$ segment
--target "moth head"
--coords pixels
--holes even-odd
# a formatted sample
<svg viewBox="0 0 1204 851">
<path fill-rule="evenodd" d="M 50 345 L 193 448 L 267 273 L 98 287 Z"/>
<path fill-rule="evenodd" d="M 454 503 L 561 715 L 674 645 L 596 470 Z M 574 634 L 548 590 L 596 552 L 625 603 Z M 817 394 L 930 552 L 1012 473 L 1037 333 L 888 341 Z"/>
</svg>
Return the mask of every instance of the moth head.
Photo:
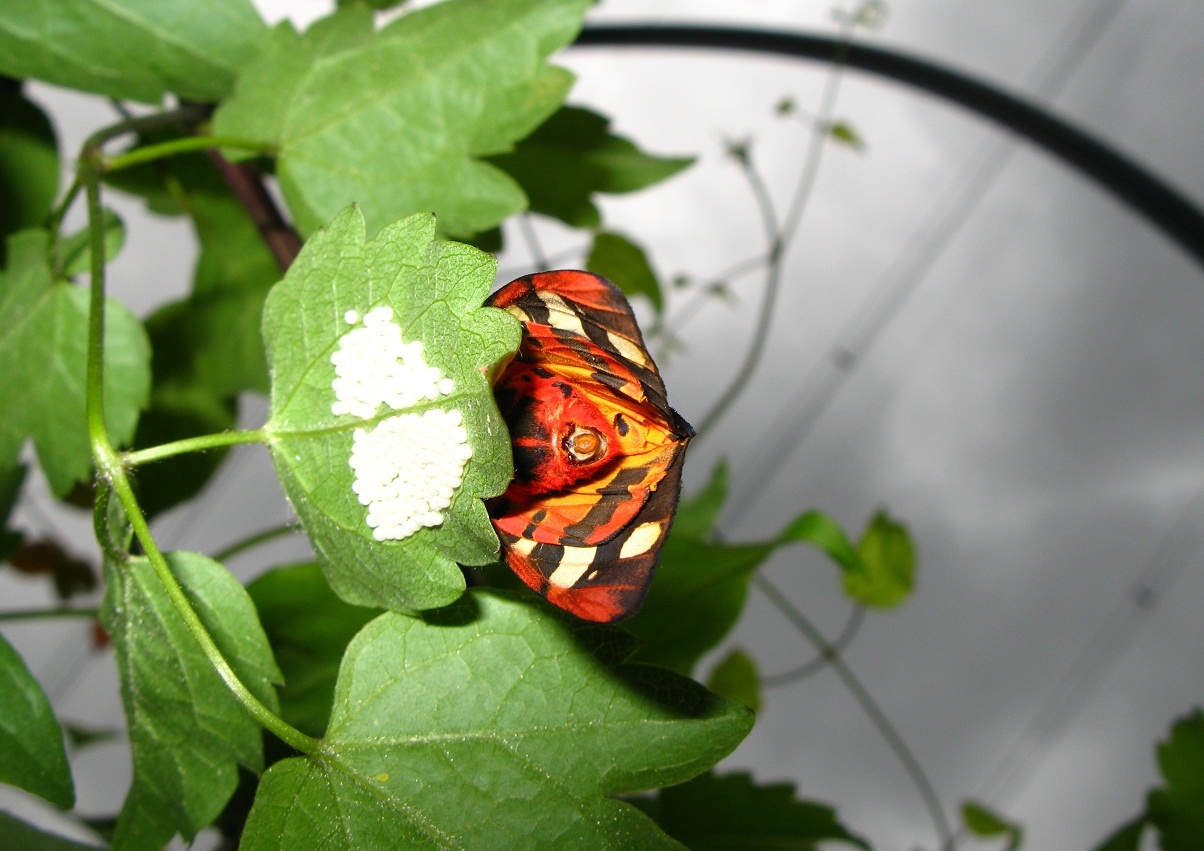
<svg viewBox="0 0 1204 851">
<path fill-rule="evenodd" d="M 606 434 L 593 426 L 570 423 L 570 427 L 561 442 L 562 451 L 570 464 L 582 465 L 595 463 L 606 456 L 609 444 Z"/>
</svg>

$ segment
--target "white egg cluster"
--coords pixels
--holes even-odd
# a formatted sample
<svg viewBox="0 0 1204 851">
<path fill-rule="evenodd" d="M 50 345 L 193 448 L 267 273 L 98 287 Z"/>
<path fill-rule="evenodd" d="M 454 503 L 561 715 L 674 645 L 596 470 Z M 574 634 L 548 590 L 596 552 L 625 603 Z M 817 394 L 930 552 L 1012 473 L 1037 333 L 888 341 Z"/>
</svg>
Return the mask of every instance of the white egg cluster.
<svg viewBox="0 0 1204 851">
<path fill-rule="evenodd" d="M 337 375 L 332 385 L 337 399 L 332 405 L 332 412 L 337 415 L 349 414 L 365 419 L 374 416 L 382 404 L 396 410 L 406 409 L 422 401 L 431 401 L 454 391 L 454 381 L 444 377 L 438 367 L 428 365 L 423 356 L 422 341 L 404 342 L 400 328 L 393 320 L 393 310 L 387 306 L 379 306 L 368 312 L 363 318 L 363 324 L 343 336 L 338 349 L 330 356 Z M 345 317 L 349 324 L 355 324 L 359 315 L 354 311 L 348 311 Z"/>
<path fill-rule="evenodd" d="M 473 456 L 459 410 L 430 409 L 422 413 L 408 413 L 385 419 L 371 430 L 355 429 L 349 464 L 356 473 L 353 489 L 362 505 L 368 506 L 367 525 L 374 529 L 374 537 L 380 541 L 402 539 L 425 527 L 437 526 L 443 522 L 442 511 L 448 508 L 462 480 L 464 465 Z"/>
<path fill-rule="evenodd" d="M 368 508 L 366 522 L 377 540 L 401 540 L 424 528 L 443 523 L 443 511 L 450 506 L 472 452 L 460 410 L 431 409 L 420 413 L 403 413 L 383 419 L 373 427 L 355 429 L 349 463 L 355 475 L 353 489 L 360 503 Z M 363 324 L 343 336 L 338 349 L 330 357 L 337 373 L 332 385 L 336 398 L 331 411 L 337 415 L 349 414 L 365 419 L 375 416 L 383 405 L 397 411 L 425 401 L 433 401 L 454 391 L 454 383 L 436 367 L 426 364 L 421 341 L 405 343 L 390 307 L 377 307 L 363 316 Z M 352 326 L 359 322 L 359 314 L 349 310 L 344 318 Z"/>
</svg>

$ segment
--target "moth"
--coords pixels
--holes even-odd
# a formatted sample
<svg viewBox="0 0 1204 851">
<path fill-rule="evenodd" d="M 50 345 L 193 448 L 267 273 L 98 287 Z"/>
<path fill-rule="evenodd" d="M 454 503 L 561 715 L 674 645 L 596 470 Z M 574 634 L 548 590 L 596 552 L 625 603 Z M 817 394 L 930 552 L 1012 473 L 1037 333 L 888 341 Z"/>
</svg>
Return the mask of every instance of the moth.
<svg viewBox="0 0 1204 851">
<path fill-rule="evenodd" d="M 501 544 L 503 560 L 524 583 L 553 604 L 587 621 L 614 622 L 635 614 L 644 599 L 677 506 L 686 447 L 694 431 L 668 404 L 664 384 L 643 340 L 629 303 L 613 282 L 583 271 L 552 271 L 521 277 L 494 293 L 486 303 L 510 312 L 524 325 L 520 349 L 494 382 L 494 395 L 511 435 L 515 474 L 506 492 L 488 505 Z"/>
</svg>

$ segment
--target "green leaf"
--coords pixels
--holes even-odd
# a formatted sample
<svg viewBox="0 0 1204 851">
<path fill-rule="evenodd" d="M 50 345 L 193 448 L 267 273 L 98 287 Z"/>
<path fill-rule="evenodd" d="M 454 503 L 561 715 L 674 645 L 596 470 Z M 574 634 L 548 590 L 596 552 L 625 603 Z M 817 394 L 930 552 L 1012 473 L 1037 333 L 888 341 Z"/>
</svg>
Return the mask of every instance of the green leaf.
<svg viewBox="0 0 1204 851">
<path fill-rule="evenodd" d="M 513 473 L 509 437 L 495 405 L 486 373 L 518 347 L 518 322 L 502 310 L 481 307 L 496 273 L 496 259 L 467 246 L 434 240 L 435 222 L 430 214 L 419 214 L 385 228 L 374 240 L 366 241 L 363 218 L 351 207 L 307 243 L 283 281 L 268 296 L 263 322 L 273 380 L 269 433 L 271 451 L 280 479 L 321 559 L 332 588 L 349 603 L 395 609 L 424 609 L 448 604 L 462 593 L 465 582 L 457 564 L 484 564 L 494 560 L 499 546 L 482 499 L 502 493 Z M 445 381 L 429 384 L 427 398 L 379 402 L 375 397 L 365 410 L 336 412 L 335 359 L 370 331 L 363 321 L 373 310 L 392 311 L 387 326 L 407 344 L 422 343 L 421 361 L 440 370 Z M 472 453 L 450 503 L 429 527 L 407 535 L 368 525 L 369 512 L 353 488 L 367 479 L 350 466 L 355 452 L 375 474 L 387 474 L 397 486 L 420 488 L 434 502 L 443 468 L 453 460 L 452 449 L 442 450 L 419 426 L 434 417 L 449 418 L 458 410 Z M 380 438 L 410 445 L 391 457 L 366 445 Z M 408 365 L 389 387 L 404 389 L 417 368 Z M 380 393 L 388 382 L 375 377 L 361 387 Z M 388 513 L 397 502 L 377 501 L 373 509 Z M 409 461 L 424 466 L 408 474 L 402 469 Z M 385 348 L 372 343 L 371 353 L 381 358 Z"/>
<path fill-rule="evenodd" d="M 422 211 L 435 211 L 446 234 L 466 235 L 491 228 L 528 205 L 524 193 L 512 178 L 480 157 L 504 152 L 541 123 L 560 105 L 573 79 L 568 72 L 545 63 L 546 57 L 575 38 L 589 0 L 452 0 L 407 14 L 376 33 L 368 8 L 345 7 L 299 36 L 286 25 L 277 28 L 261 56 L 241 75 L 235 94 L 215 116 L 215 133 L 262 141 L 278 149 L 276 174 L 297 226 L 308 234 L 350 203 L 359 203 L 372 232 L 400 217 Z"/>
<path fill-rule="evenodd" d="M 4 811 L 0 811 L 0 834 L 4 837 L 5 847 L 25 851 L 95 851 L 99 846 L 82 844 L 57 835 L 45 832 L 27 823 Z"/>
<path fill-rule="evenodd" d="M 62 731 L 46 696 L 16 651 L 0 635 L 0 781 L 17 786 L 42 798 L 63 809 L 71 808 L 74 802 L 73 784 L 64 749 Z"/>
<path fill-rule="evenodd" d="M 44 231 L 24 231 L 9 240 L 8 268 L 0 279 L 0 369 L 11 397 L 22 400 L 0 420 L 0 461 L 14 458 L 24 440 L 32 436 L 42 468 L 55 495 L 65 495 L 75 482 L 90 477 L 92 465 L 84 412 L 88 292 L 69 283 L 53 280 L 47 260 L 48 236 Z M 146 405 L 150 381 L 149 348 L 145 332 L 136 318 L 118 302 L 106 299 L 104 376 L 106 427 L 114 444 L 127 444 L 134 431 L 140 409 Z"/>
<path fill-rule="evenodd" d="M 0 559 L 7 560 L 21 545 L 24 536 L 20 531 L 10 528 L 8 524 L 13 509 L 20 494 L 27 470 L 24 464 L 16 464 L 8 467 L 0 466 Z"/>
<path fill-rule="evenodd" d="M 1149 824 L 1146 816 L 1143 815 L 1123 825 L 1096 847 L 1094 851 L 1141 851 L 1143 835 Z"/>
<path fill-rule="evenodd" d="M 702 656 L 721 642 L 735 624 L 746 600 L 751 576 L 775 549 L 774 543 L 730 545 L 677 537 L 672 531 L 661 553 L 661 562 L 640 612 L 623 625 L 642 639 L 637 659 L 689 675 Z"/>
<path fill-rule="evenodd" d="M 586 261 L 586 269 L 613 281 L 629 298 L 640 294 L 648 297 L 657 313 L 663 309 L 663 299 L 659 281 L 643 249 L 625 236 L 612 232 L 602 232 L 595 235 L 593 245 Z"/>
<path fill-rule="evenodd" d="M 262 770 L 262 736 L 259 728 L 229 691 L 179 616 L 149 561 L 138 557 L 121 566 L 106 565 L 106 594 L 100 615 L 115 649 L 134 763 L 134 780 L 118 822 L 114 843 L 116 849 L 160 848 L 177 832 L 188 840 L 217 817 L 237 785 L 239 763 L 255 770 Z M 274 711 L 277 705 L 272 683 L 281 679 L 252 604 L 243 587 L 218 563 L 197 554 L 178 553 L 167 556 L 170 565 L 196 612 L 238 677 L 258 699 Z"/>
<path fill-rule="evenodd" d="M 284 677 L 284 685 L 279 690 L 281 715 L 289 724 L 312 736 L 319 737 L 325 732 L 331 709 L 339 666 L 347 645 L 366 623 L 380 614 L 381 610 L 349 605 L 334 595 L 316 562 L 272 569 L 248 585 L 247 590 L 255 604 L 262 624 Z"/>
<path fill-rule="evenodd" d="M 732 650 L 713 670 L 707 684 L 708 688 L 718 694 L 740 702 L 755 712 L 759 711 L 761 707 L 760 679 L 755 661 L 749 654 L 737 648 Z"/>
<path fill-rule="evenodd" d="M 187 100 L 213 102 L 227 95 L 240 69 L 256 54 L 265 28 L 250 0 L 190 0 L 186 2 L 162 2 L 158 0 L 56 0 L 52 2 L 0 3 L 0 73 L 19 78 L 31 77 L 61 86 L 123 99 L 157 103 L 168 90 Z"/>
<path fill-rule="evenodd" d="M 372 9 L 383 10 L 394 8 L 403 4 L 406 0 L 336 0 L 339 7 L 360 4 L 366 5 Z"/>
<path fill-rule="evenodd" d="M 849 147 L 859 152 L 865 149 L 864 141 L 854 126 L 843 120 L 828 124 L 826 129 L 829 136 L 836 141 Z"/>
<path fill-rule="evenodd" d="M 694 851 L 811 851 L 819 848 L 819 843 L 838 842 L 868 849 L 868 844 L 841 825 L 832 808 L 822 804 L 794 799 L 795 789 L 789 784 L 755 785 L 747 772 L 720 776 L 708 772 L 687 783 L 660 790 L 656 798 L 632 800 L 652 816 L 665 831 Z"/>
<path fill-rule="evenodd" d="M 89 274 L 91 270 L 91 240 L 90 229 L 86 227 L 75 233 L 62 239 L 59 246 L 61 276 L 66 277 Z M 111 262 L 119 253 L 124 243 L 125 235 L 124 225 L 116 213 L 109 209 L 105 209 L 102 218 L 106 262 Z"/>
<path fill-rule="evenodd" d="M 80 750 L 95 745 L 113 741 L 121 737 L 121 731 L 113 729 L 94 728 L 76 724 L 66 723 L 64 729 L 67 739 L 73 750 Z"/>
<path fill-rule="evenodd" d="M 689 675 L 701 657 L 721 641 L 734 625 L 746 599 L 752 572 L 774 551 L 774 543 L 728 545 L 713 539 L 713 527 L 726 500 L 727 478 L 726 464 L 718 464 L 708 485 L 698 495 L 681 501 L 651 586 L 640 612 L 624 625 L 642 639 L 637 658 Z"/>
<path fill-rule="evenodd" d="M 897 606 L 907 599 L 914 587 L 915 551 L 906 528 L 882 512 L 878 512 L 868 526 L 856 550 L 865 566 L 863 570 L 846 570 L 844 576 L 844 591 L 849 597 L 866 606 L 884 608 Z"/>
<path fill-rule="evenodd" d="M 711 540 L 726 501 L 729 479 L 727 460 L 721 459 L 713 471 L 710 479 L 701 491 L 688 498 L 682 500 L 673 520 L 672 534 L 682 539 Z"/>
<path fill-rule="evenodd" d="M 780 532 L 777 538 L 778 542 L 807 541 L 828 555 L 844 574 L 857 573 L 864 573 L 866 568 L 859 553 L 852 545 L 842 527 L 829 517 L 818 510 L 810 510 L 799 516 Z"/>
<path fill-rule="evenodd" d="M 41 109 L 22 95 L 19 82 L 0 79 L 0 265 L 5 259 L 4 242 L 11 233 L 42 224 L 50 212 L 58 190 L 60 165 L 55 134 L 49 119 Z"/>
<path fill-rule="evenodd" d="M 601 225 L 601 216 L 591 197 L 595 193 L 625 193 L 641 189 L 670 177 L 693 163 L 693 157 L 657 157 L 646 154 L 627 138 L 610 133 L 608 118 L 584 108 L 565 105 L 509 152 L 488 158 L 489 162 L 504 170 L 520 184 L 529 198 L 531 211 L 556 218 L 573 227 L 594 229 Z"/>
<path fill-rule="evenodd" d="M 1157 756 L 1160 771 L 1166 782 L 1165 786 L 1150 792 L 1147 803 L 1148 820 L 1156 826 L 1159 832 L 1163 851 L 1197 851 L 1204 846 L 1204 807 L 1200 806 L 1204 798 L 1204 711 L 1197 709 L 1189 715 L 1177 720 L 1171 729 L 1169 738 L 1158 745 Z"/>
<path fill-rule="evenodd" d="M 975 836 L 988 839 L 999 837 L 1007 838 L 1008 842 L 1006 847 L 1008 851 L 1016 851 L 1021 847 L 1023 840 L 1023 829 L 1019 824 L 1006 820 L 979 802 L 968 800 L 962 803 L 962 819 L 967 830 Z"/>
<path fill-rule="evenodd" d="M 608 797 L 683 781 L 714 764 L 748 734 L 753 716 L 743 707 L 713 695 L 694 682 L 653 667 L 623 664 L 634 643 L 623 631 L 571 619 L 500 592 L 475 589 L 456 605 L 418 619 L 388 612 L 373 621 L 351 642 L 343 663 L 325 747 L 329 759 L 292 758 L 272 766 L 263 779 L 244 834 L 244 851 L 265 849 L 536 848 L 677 848 L 635 807 Z"/>
<path fill-rule="evenodd" d="M 882 515 L 874 519 L 858 549 L 854 549 L 841 527 L 821 512 L 812 510 L 799 515 L 770 541 L 730 544 L 717 540 L 713 530 L 726 498 L 727 468 L 721 463 L 702 492 L 681 502 L 653 582 L 641 611 L 624 625 L 643 639 L 638 658 L 688 675 L 701 657 L 720 643 L 734 625 L 745 603 L 752 574 L 777 548 L 794 543 L 808 543 L 826 553 L 843 571 L 847 591 L 851 576 L 858 578 L 857 592 L 867 599 L 855 598 L 868 605 L 885 605 L 877 599 L 898 600 L 902 556 L 906 554 L 907 577 L 914 568 L 914 559 L 904 529 Z"/>
</svg>

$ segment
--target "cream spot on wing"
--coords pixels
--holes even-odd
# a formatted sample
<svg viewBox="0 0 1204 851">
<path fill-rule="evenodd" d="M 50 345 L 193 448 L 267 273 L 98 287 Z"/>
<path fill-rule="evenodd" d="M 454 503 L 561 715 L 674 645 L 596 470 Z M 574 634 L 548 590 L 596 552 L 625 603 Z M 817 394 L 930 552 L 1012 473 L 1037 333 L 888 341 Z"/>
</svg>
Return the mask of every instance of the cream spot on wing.
<svg viewBox="0 0 1204 851">
<path fill-rule="evenodd" d="M 536 543 L 533 539 L 523 538 L 519 538 L 511 545 L 511 549 L 522 556 L 527 557 L 532 553 Z"/>
<path fill-rule="evenodd" d="M 623 544 L 620 551 L 620 558 L 624 559 L 634 557 L 645 553 L 655 545 L 661 536 L 661 524 L 657 522 L 649 522 L 639 525 Z"/>
<path fill-rule="evenodd" d="M 612 332 L 608 332 L 607 335 L 609 340 L 616 350 L 625 358 L 642 366 L 650 368 L 651 365 L 648 359 L 646 352 L 630 340 Z"/>
<path fill-rule="evenodd" d="M 538 290 L 537 295 L 554 317 L 552 321 L 553 327 L 571 331 L 583 337 L 587 336 L 584 328 L 578 316 L 559 295 L 543 290 Z"/>
<path fill-rule="evenodd" d="M 516 305 L 511 305 L 504 308 L 503 309 L 517 319 L 520 323 L 527 324 L 530 320 L 530 315 L 524 310 Z"/>
<path fill-rule="evenodd" d="M 564 547 L 560 563 L 548 579 L 549 584 L 565 589 L 570 588 L 579 580 L 592 565 L 597 552 L 597 547 Z"/>
</svg>

